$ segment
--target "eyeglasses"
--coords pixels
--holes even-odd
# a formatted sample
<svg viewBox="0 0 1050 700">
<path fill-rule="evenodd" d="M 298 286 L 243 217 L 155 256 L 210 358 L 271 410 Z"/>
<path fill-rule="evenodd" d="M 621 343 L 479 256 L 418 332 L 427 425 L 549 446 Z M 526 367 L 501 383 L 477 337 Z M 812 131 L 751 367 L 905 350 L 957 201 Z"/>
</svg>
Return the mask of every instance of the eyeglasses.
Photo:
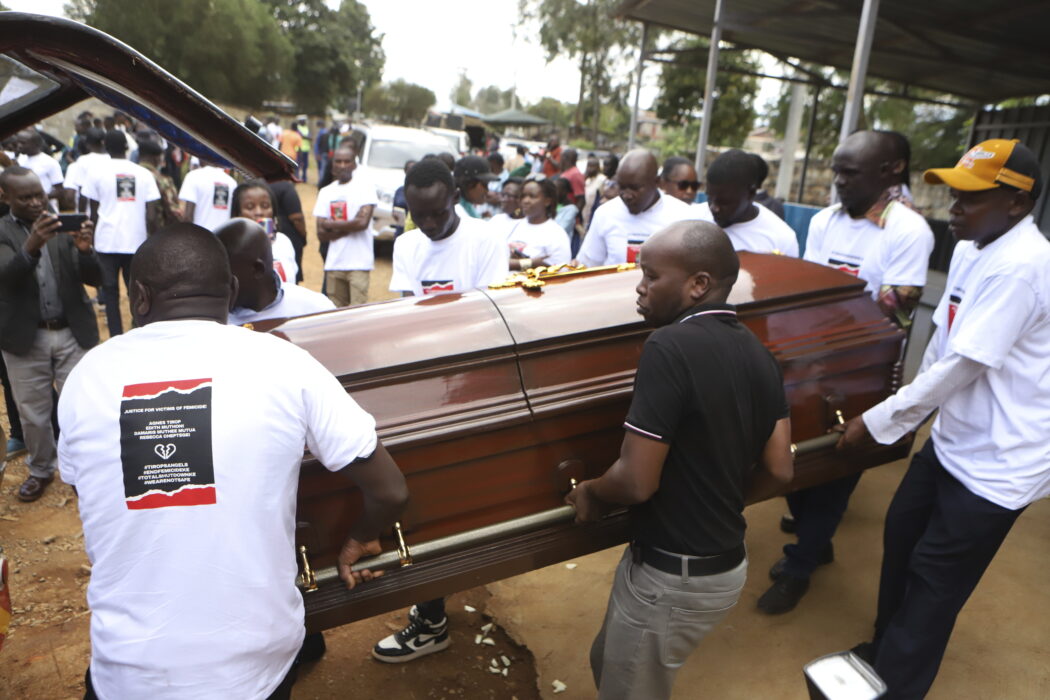
<svg viewBox="0 0 1050 700">
<path fill-rule="evenodd" d="M 680 190 L 686 190 L 690 189 L 694 190 L 698 190 L 701 184 L 698 180 L 681 180 L 674 182 L 676 187 Z"/>
</svg>

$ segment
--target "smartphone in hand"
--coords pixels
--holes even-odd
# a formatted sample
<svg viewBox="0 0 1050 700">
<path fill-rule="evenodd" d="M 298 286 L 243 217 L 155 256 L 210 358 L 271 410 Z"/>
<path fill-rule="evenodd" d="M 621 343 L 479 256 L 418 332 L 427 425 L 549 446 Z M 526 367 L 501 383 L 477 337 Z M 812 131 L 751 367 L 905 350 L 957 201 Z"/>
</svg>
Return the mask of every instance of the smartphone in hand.
<svg viewBox="0 0 1050 700">
<path fill-rule="evenodd" d="M 80 230 L 83 223 L 88 217 L 84 214 L 58 214 L 60 225 L 58 229 L 59 232 L 76 232 Z"/>
</svg>

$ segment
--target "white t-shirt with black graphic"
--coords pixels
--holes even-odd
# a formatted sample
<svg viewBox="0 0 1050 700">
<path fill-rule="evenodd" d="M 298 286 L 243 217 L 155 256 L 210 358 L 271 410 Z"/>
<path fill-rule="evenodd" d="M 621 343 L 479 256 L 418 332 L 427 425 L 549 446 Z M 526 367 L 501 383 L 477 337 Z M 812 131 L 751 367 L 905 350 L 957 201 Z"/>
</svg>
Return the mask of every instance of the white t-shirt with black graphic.
<svg viewBox="0 0 1050 700">
<path fill-rule="evenodd" d="M 580 263 L 587 266 L 609 265 L 635 261 L 641 245 L 653 234 L 676 222 L 692 218 L 689 205 L 676 198 L 658 192 L 658 200 L 648 209 L 636 215 L 630 212 L 620 197 L 602 204 L 595 212 L 577 257 Z"/>
<path fill-rule="evenodd" d="M 793 229 L 766 207 L 755 203 L 758 213 L 755 218 L 747 221 L 735 223 L 724 229 L 736 251 L 746 251 L 767 254 L 779 254 L 792 257 L 799 257 L 799 247 L 797 238 Z M 715 224 L 708 202 L 689 205 L 693 218 Z"/>
<path fill-rule="evenodd" d="M 104 161 L 97 161 L 82 183 L 81 190 L 82 196 L 98 202 L 98 218 L 94 235 L 94 246 L 100 253 L 134 254 L 147 237 L 146 216 L 146 203 L 160 200 L 160 193 L 154 177 L 148 170 L 126 159 L 110 158 Z"/>
<path fill-rule="evenodd" d="M 348 183 L 333 182 L 319 191 L 313 213 L 318 219 L 329 219 L 337 221 L 347 221 L 354 218 L 362 207 L 378 204 L 378 197 L 376 187 L 365 175 L 356 173 Z M 374 233 L 370 221 L 366 227 L 330 242 L 324 265 L 324 270 L 355 270 L 368 271 L 374 268 Z"/>
<path fill-rule="evenodd" d="M 546 261 L 544 265 L 557 265 L 569 262 L 572 258 L 569 238 L 564 229 L 554 221 L 549 219 L 541 224 L 531 224 L 526 219 L 514 220 L 506 239 L 511 251 L 520 253 L 529 258 L 545 257 Z"/>
<path fill-rule="evenodd" d="M 228 323 L 238 325 L 271 319 L 289 318 L 336 309 L 335 305 L 327 296 L 298 285 L 293 282 L 289 284 L 283 284 L 278 287 L 277 296 L 272 304 L 258 311 L 238 306 L 229 312 Z"/>
<path fill-rule="evenodd" d="M 377 444 L 374 419 L 354 402 L 333 375 L 303 350 L 277 337 L 210 321 L 188 320 L 153 323 L 130 331 L 90 350 L 72 371 L 61 395 L 59 457 L 62 478 L 77 489 L 86 550 L 93 567 L 87 595 L 91 613 L 91 679 L 98 695 L 104 698 L 266 698 L 289 671 L 304 636 L 304 602 L 294 583 L 297 572 L 294 544 L 296 490 L 304 444 L 328 469 L 337 470 L 373 453 Z"/>
<path fill-rule="evenodd" d="M 952 352 L 989 367 L 975 381 L 953 394 L 942 404 L 931 432 L 937 453 L 945 468 L 975 494 L 1009 509 L 1018 509 L 1050 494 L 1050 294 L 1050 244 L 1029 216 L 1000 238 L 980 250 L 972 241 L 960 241 L 954 250 L 944 294 L 932 317 L 936 327 L 930 349 L 938 358 Z"/>
<path fill-rule="evenodd" d="M 408 231 L 395 240 L 393 255 L 393 271 L 389 288 L 392 292 L 410 292 L 418 296 L 444 292 L 461 292 L 506 280 L 509 270 L 509 253 L 506 242 L 493 235 L 488 223 L 481 220 L 461 217 L 456 232 L 441 241 L 432 241 L 419 229 Z"/>
<path fill-rule="evenodd" d="M 271 244 L 274 269 L 283 284 L 290 284 L 295 285 L 299 268 L 295 258 L 295 252 L 294 247 L 289 238 L 282 233 L 277 232 Z"/>
<path fill-rule="evenodd" d="M 212 231 L 230 219 L 230 210 L 233 192 L 237 185 L 236 181 L 223 170 L 215 166 L 205 166 L 191 171 L 186 174 L 179 192 L 179 199 L 194 204 L 193 223 Z"/>
<path fill-rule="evenodd" d="M 815 214 L 810 223 L 804 259 L 838 269 L 866 281 L 865 291 L 877 300 L 881 285 L 900 286 L 925 286 L 929 259 L 935 244 L 931 229 L 920 214 L 899 203 L 891 203 L 885 214 L 885 227 L 881 228 L 866 218 L 853 219 L 839 204 L 826 208 Z"/>
</svg>

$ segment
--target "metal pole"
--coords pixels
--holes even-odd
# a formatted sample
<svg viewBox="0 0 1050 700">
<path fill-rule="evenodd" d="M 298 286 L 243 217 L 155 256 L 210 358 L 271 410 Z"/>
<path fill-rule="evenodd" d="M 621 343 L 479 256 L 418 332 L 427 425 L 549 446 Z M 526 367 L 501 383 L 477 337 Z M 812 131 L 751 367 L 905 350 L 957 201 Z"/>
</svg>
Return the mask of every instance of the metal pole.
<svg viewBox="0 0 1050 700">
<path fill-rule="evenodd" d="M 817 83 L 814 90 L 812 107 L 807 129 L 807 140 L 804 158 L 801 170 L 797 202 L 804 203 L 805 186 L 808 168 L 814 137 L 820 95 L 823 85 Z"/>
<path fill-rule="evenodd" d="M 705 85 L 702 119 L 698 140 L 695 166 L 700 179 L 704 180 L 704 168 L 714 102 L 714 94 L 716 82 L 723 4 L 723 0 L 716 0 L 710 43 Z"/>
<path fill-rule="evenodd" d="M 629 130 L 628 150 L 634 149 L 636 142 L 636 136 L 637 132 L 641 89 L 649 24 L 643 21 L 641 39 L 636 74 L 635 96 L 633 109 L 631 113 Z"/>
<path fill-rule="evenodd" d="M 846 139 L 855 129 L 863 108 L 864 89 L 871 48 L 878 17 L 879 0 L 865 0 L 861 16 L 851 73 L 840 137 L 840 143 Z"/>
<path fill-rule="evenodd" d="M 792 85 L 791 92 L 791 101 L 786 129 L 782 147 L 783 148 L 775 190 L 775 197 L 786 199 L 790 197 L 791 184 L 795 159 L 803 115 L 806 86 L 801 83 L 797 82 Z"/>
</svg>

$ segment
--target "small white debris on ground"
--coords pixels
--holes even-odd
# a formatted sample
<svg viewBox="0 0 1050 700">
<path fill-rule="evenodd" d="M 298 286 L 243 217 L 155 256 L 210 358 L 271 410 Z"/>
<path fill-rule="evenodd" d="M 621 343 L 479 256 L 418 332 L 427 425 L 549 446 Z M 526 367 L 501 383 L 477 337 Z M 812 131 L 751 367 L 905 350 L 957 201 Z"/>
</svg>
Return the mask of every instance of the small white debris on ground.
<svg viewBox="0 0 1050 700">
<path fill-rule="evenodd" d="M 559 680 L 555 680 L 552 682 L 553 692 L 555 694 L 563 692 L 567 689 L 567 685 Z"/>
<path fill-rule="evenodd" d="M 490 622 L 481 627 L 481 631 L 484 633 L 488 633 L 493 627 L 493 623 Z"/>
<path fill-rule="evenodd" d="M 481 643 L 487 645 L 491 646 L 495 646 L 496 642 L 490 638 L 486 637 L 482 639 Z"/>
<path fill-rule="evenodd" d="M 475 637 L 475 641 L 473 642 L 477 645 L 480 645 L 483 639 L 483 635 L 478 633 Z"/>
<path fill-rule="evenodd" d="M 472 606 L 468 605 L 464 605 L 464 610 L 469 613 L 472 613 L 476 612 L 476 608 Z"/>
<path fill-rule="evenodd" d="M 511 665 L 511 661 L 507 656 L 503 655 L 501 655 L 501 659 L 505 667 L 509 667 Z"/>
<path fill-rule="evenodd" d="M 574 570 L 579 565 L 575 563 L 569 563 L 565 565 L 565 568 L 569 570 Z"/>
</svg>

